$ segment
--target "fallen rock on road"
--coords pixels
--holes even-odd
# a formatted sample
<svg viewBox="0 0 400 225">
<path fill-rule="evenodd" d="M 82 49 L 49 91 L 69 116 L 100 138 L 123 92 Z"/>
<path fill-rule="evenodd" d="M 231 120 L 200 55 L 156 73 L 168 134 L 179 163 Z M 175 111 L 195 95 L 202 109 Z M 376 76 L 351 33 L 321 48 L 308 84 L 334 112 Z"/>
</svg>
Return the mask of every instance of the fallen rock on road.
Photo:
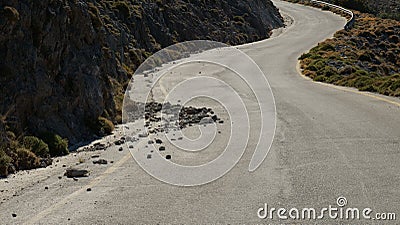
<svg viewBox="0 0 400 225">
<path fill-rule="evenodd" d="M 108 161 L 104 159 L 100 159 L 93 161 L 93 164 L 108 164 Z"/>
<path fill-rule="evenodd" d="M 72 168 L 68 168 L 64 174 L 64 176 L 67 176 L 68 178 L 83 177 L 87 177 L 89 173 L 89 171 L 87 170 L 83 170 L 85 169 L 81 170 Z"/>
</svg>

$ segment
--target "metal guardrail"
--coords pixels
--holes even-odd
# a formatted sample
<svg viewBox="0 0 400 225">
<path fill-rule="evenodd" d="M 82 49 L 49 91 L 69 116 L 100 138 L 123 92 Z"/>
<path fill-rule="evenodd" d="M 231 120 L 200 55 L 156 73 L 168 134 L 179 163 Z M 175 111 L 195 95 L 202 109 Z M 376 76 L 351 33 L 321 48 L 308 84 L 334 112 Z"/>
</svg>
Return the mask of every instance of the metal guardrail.
<svg viewBox="0 0 400 225">
<path fill-rule="evenodd" d="M 316 3 L 329 6 L 330 7 L 338 9 L 343 11 L 351 16 L 351 17 L 346 24 L 344 28 L 347 30 L 351 29 L 353 26 L 355 22 L 355 18 L 354 13 L 350 10 L 347 9 L 333 4 L 321 1 L 315 0 L 310 0 L 311 3 Z"/>
</svg>

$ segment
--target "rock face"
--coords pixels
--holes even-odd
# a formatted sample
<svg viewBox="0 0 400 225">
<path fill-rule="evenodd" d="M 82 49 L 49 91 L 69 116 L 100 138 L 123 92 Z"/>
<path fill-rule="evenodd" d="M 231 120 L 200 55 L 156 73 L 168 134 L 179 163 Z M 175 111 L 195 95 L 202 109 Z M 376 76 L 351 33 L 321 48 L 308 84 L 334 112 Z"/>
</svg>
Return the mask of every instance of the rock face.
<svg viewBox="0 0 400 225">
<path fill-rule="evenodd" d="M 127 82 L 139 64 L 153 52 L 177 42 L 196 39 L 205 39 L 237 44 L 254 41 L 268 37 L 272 29 L 283 26 L 283 21 L 278 11 L 269 0 L 255 0 L 251 1 L 231 0 L 214 1 L 210 0 L 201 1 L 139 0 L 134 1 L 44 0 L 12 0 L 0 2 L 0 114 L 2 123 L 1 128 L 8 127 L 15 132 L 37 134 L 44 132 L 53 132 L 67 138 L 73 144 L 88 138 L 94 133 L 88 126 L 100 116 L 106 117 L 114 122 L 120 121 L 122 98 Z"/>
</svg>

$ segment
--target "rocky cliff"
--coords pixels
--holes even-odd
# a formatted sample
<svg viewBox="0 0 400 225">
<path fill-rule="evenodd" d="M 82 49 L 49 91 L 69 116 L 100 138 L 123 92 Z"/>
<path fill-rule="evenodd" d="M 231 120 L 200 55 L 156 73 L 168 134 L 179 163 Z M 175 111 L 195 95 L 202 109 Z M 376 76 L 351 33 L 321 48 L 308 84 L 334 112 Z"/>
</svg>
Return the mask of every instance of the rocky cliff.
<svg viewBox="0 0 400 225">
<path fill-rule="evenodd" d="M 143 0 L 121 1 L 99 0 L 0 0 L 0 130 L 13 132 L 18 135 L 39 135 L 44 132 L 52 132 L 68 139 L 73 144 L 92 137 L 97 132 L 92 125 L 96 123 L 99 117 L 107 118 L 115 123 L 119 121 L 124 88 L 138 65 L 152 53 L 162 48 L 181 41 L 197 39 L 205 39 L 219 41 L 231 44 L 238 44 L 255 41 L 269 37 L 271 29 L 283 26 L 283 21 L 278 11 L 269 0 L 255 0 L 251 1 L 231 0 L 214 1 L 210 0 L 195 1 L 191 0 Z"/>
</svg>

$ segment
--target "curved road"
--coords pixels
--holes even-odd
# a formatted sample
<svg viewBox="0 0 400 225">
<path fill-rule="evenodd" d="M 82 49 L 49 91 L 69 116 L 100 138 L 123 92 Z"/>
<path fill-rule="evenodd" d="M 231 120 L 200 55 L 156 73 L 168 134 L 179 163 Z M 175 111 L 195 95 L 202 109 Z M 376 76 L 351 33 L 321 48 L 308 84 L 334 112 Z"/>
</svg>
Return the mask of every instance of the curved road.
<svg viewBox="0 0 400 225">
<path fill-rule="evenodd" d="M 331 205 L 336 206 L 336 200 L 340 195 L 347 198 L 348 206 L 364 208 L 368 207 L 377 212 L 394 212 L 400 215 L 400 100 L 391 98 L 373 95 L 368 96 L 358 93 L 351 89 L 343 89 L 316 83 L 301 77 L 296 70 L 297 58 L 302 54 L 343 27 L 346 20 L 329 12 L 276 0 L 277 7 L 294 19 L 294 24 L 278 37 L 239 47 L 257 63 L 267 76 L 274 94 L 277 108 L 277 128 L 274 142 L 268 156 L 261 166 L 252 174 L 247 171 L 252 152 L 246 152 L 243 158 L 234 169 L 221 179 L 206 185 L 188 188 L 180 188 L 162 183 L 152 178 L 146 173 L 128 156 L 123 157 L 104 173 L 90 182 L 93 192 L 80 191 L 76 186 L 54 193 L 51 197 L 32 187 L 23 193 L 0 206 L 1 223 L 66 224 L 154 224 L 158 223 L 187 224 L 228 224 L 285 223 L 285 221 L 259 219 L 256 211 L 266 203 L 271 207 L 282 207 L 293 208 L 312 207 L 317 209 Z M 300 223 L 335 224 L 336 220 L 325 219 L 317 221 L 296 221 Z M 373 222 L 354 220 L 352 224 L 369 223 Z M 11 218 L 11 212 L 17 212 L 19 217 Z M 386 221 L 395 225 L 395 221 Z"/>
</svg>

